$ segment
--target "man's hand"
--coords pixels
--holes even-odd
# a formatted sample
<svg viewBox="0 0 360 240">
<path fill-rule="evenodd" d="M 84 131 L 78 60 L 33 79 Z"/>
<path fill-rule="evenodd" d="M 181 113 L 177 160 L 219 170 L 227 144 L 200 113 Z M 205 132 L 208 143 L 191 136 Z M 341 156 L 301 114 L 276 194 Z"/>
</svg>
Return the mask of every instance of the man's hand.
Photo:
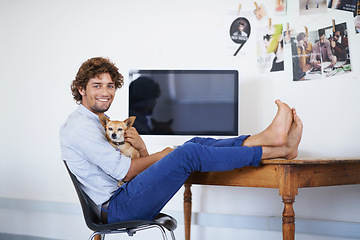
<svg viewBox="0 0 360 240">
<path fill-rule="evenodd" d="M 125 141 L 129 143 L 136 149 L 139 151 L 141 157 L 147 156 L 149 155 L 145 144 L 141 137 L 140 136 L 137 131 L 133 126 L 125 131 L 124 138 L 125 136 Z"/>
<path fill-rule="evenodd" d="M 334 48 L 335 48 L 336 44 L 336 41 L 332 40 L 331 41 L 331 47 Z"/>
<path fill-rule="evenodd" d="M 302 52 L 304 49 L 304 42 L 305 41 L 301 40 L 298 42 L 298 46 L 301 50 Z"/>
<path fill-rule="evenodd" d="M 331 60 L 331 66 L 334 66 L 337 62 L 337 58 L 338 57 L 334 56 L 333 57 Z"/>
<path fill-rule="evenodd" d="M 313 64 L 314 68 L 319 69 L 321 69 L 321 62 L 316 60 L 316 61 L 313 62 Z"/>
</svg>

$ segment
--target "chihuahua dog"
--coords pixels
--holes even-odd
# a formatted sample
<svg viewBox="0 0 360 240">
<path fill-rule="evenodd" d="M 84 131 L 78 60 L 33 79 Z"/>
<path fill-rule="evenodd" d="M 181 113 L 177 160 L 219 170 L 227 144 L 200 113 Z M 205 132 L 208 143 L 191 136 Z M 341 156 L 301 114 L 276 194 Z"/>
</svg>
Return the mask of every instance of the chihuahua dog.
<svg viewBox="0 0 360 240">
<path fill-rule="evenodd" d="M 99 116 L 100 121 L 106 132 L 106 137 L 109 142 L 115 149 L 120 150 L 120 152 L 126 156 L 131 158 L 140 157 L 140 156 L 139 152 L 130 144 L 131 143 L 125 142 L 124 134 L 126 129 L 130 128 L 133 124 L 135 120 L 136 117 L 133 116 L 123 121 L 112 121 L 106 117 L 104 116 Z"/>
</svg>

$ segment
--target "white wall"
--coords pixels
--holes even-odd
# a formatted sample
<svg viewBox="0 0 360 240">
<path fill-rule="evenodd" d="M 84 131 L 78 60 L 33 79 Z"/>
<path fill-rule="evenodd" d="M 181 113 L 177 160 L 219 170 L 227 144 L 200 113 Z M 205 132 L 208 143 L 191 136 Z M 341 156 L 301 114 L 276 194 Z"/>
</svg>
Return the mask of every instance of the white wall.
<svg viewBox="0 0 360 240">
<path fill-rule="evenodd" d="M 269 124 L 276 112 L 275 99 L 279 98 L 296 108 L 304 124 L 303 138 L 300 148 L 300 156 L 360 156 L 359 142 L 360 102 L 359 55 L 360 37 L 350 30 L 349 39 L 353 72 L 338 77 L 302 82 L 292 82 L 291 64 L 287 60 L 284 73 L 258 74 L 256 63 L 256 29 L 259 25 L 254 17 L 248 17 L 253 26 L 250 38 L 236 57 L 232 56 L 236 49 L 228 35 L 230 25 L 236 17 L 239 0 L 192 0 L 176 1 L 155 0 L 57 1 L 36 0 L 28 1 L 0 1 L 0 66 L 1 78 L 0 97 L 2 113 L 0 128 L 0 199 L 6 202 L 16 199 L 23 203 L 29 201 L 65 204 L 77 203 L 77 199 L 60 157 L 58 137 L 59 127 L 76 107 L 71 95 L 69 87 L 81 63 L 90 57 L 107 56 L 115 62 L 125 76 L 130 68 L 199 68 L 210 69 L 215 68 L 238 69 L 241 73 L 241 133 L 257 133 Z M 194 187 L 194 212 L 219 213 L 258 216 L 281 216 L 282 204 L 277 191 L 270 189 Z M 316 219 L 360 223 L 360 210 L 358 203 L 360 186 L 347 186 L 301 190 L 295 204 L 296 217 L 306 219 Z M 284 17 L 272 17 L 273 24 L 290 22 L 290 28 L 302 29 L 305 24 L 312 31 L 330 25 L 334 17 L 337 22 L 347 21 L 348 29 L 353 29 L 354 24 L 350 13 L 337 11 L 303 17 L 298 15 L 297 1 L 289 1 L 288 15 Z M 109 113 L 114 118 L 124 118 L 127 114 L 127 94 L 125 88 L 117 92 L 117 97 Z M 182 211 L 182 191 L 168 205 L 165 209 L 178 213 Z M 41 233 L 34 223 L 32 235 L 71 239 L 55 231 L 50 234 Z M 27 234 L 24 230 L 0 223 L 0 232 Z M 251 1 L 242 1 L 242 11 L 250 11 L 255 8 Z M 14 206 L 14 213 L 32 218 L 31 210 L 25 208 L 23 213 L 17 213 Z M 203 239 L 207 232 L 199 231 L 193 239 Z M 263 1 L 271 13 L 274 1 Z M 1 211 L 5 216 L 13 214 L 7 208 Z M 70 227 L 63 223 L 57 223 L 63 227 Z"/>
</svg>

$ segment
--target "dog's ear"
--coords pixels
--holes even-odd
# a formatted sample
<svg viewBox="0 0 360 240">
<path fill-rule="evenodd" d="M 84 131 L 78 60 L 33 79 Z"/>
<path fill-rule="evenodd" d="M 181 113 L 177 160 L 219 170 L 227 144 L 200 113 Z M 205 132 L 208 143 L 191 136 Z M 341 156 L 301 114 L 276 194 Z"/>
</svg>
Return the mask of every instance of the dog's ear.
<svg viewBox="0 0 360 240">
<path fill-rule="evenodd" d="M 100 115 L 99 118 L 101 123 L 104 128 L 106 128 L 107 123 L 111 120 L 109 119 L 105 116 L 104 115 Z"/>
<path fill-rule="evenodd" d="M 132 116 L 130 117 L 125 120 L 124 121 L 128 128 L 130 128 L 133 124 L 136 118 L 135 116 Z"/>
</svg>

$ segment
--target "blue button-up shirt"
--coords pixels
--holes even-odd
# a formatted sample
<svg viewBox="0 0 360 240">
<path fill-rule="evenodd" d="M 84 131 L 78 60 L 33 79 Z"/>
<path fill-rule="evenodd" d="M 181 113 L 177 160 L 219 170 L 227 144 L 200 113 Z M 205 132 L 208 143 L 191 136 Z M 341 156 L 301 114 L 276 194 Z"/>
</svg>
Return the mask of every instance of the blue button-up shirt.
<svg viewBox="0 0 360 240">
<path fill-rule="evenodd" d="M 59 136 L 60 140 L 62 159 L 66 161 L 72 173 L 75 174 L 80 183 L 82 188 L 89 197 L 99 206 L 111 197 L 118 187 L 118 181 L 125 177 L 130 167 L 131 159 L 123 155 L 109 144 L 105 136 L 105 131 L 99 120 L 98 116 L 86 108 L 81 104 L 77 110 L 72 113 L 61 127 Z"/>
</svg>

